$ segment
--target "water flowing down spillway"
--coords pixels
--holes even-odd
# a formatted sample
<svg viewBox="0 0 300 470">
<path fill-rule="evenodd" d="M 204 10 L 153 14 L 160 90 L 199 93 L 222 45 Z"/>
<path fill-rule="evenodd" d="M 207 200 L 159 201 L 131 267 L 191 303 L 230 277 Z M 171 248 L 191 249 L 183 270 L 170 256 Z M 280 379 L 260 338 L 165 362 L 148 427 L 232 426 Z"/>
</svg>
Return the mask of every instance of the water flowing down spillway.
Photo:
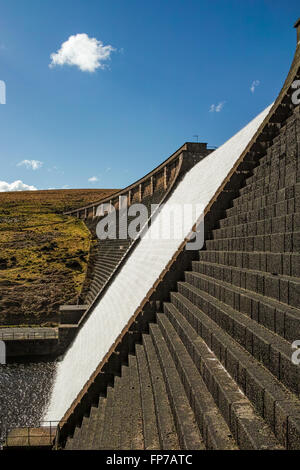
<svg viewBox="0 0 300 470">
<path fill-rule="evenodd" d="M 38 362 L 12 363 L 4 365 L 0 365 L 0 448 L 5 439 L 6 432 L 16 427 L 33 426 L 39 426 L 43 416 L 49 398 L 55 370 L 55 362 Z"/>
<path fill-rule="evenodd" d="M 73 343 L 58 366 L 54 385 L 45 420 L 56 420 L 61 419 L 129 320 L 180 245 L 183 239 L 187 236 L 196 220 L 198 214 L 194 213 L 193 224 L 188 218 L 175 220 L 175 225 L 181 224 L 182 234 L 181 239 L 156 239 L 151 236 L 151 231 L 156 231 L 158 227 L 162 227 L 162 232 L 168 220 L 168 207 L 174 205 L 191 204 L 206 207 L 251 139 L 270 110 L 271 106 L 266 109 L 233 137 L 220 147 L 202 160 L 189 171 L 173 192 L 152 225 L 149 230 L 149 237 L 141 240 L 81 329 Z"/>
</svg>

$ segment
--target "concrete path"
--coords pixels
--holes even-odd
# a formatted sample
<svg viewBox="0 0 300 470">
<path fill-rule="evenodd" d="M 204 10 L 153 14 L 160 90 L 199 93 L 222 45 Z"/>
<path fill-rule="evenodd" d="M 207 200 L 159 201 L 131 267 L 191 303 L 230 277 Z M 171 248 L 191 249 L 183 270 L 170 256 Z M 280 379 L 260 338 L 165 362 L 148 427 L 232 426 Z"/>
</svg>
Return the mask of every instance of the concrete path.
<svg viewBox="0 0 300 470">
<path fill-rule="evenodd" d="M 0 328 L 0 340 L 6 341 L 25 340 L 31 340 L 52 339 L 58 339 L 58 328 L 44 327 L 33 327 L 35 328 L 27 327 L 17 327 L 15 328 Z"/>
</svg>

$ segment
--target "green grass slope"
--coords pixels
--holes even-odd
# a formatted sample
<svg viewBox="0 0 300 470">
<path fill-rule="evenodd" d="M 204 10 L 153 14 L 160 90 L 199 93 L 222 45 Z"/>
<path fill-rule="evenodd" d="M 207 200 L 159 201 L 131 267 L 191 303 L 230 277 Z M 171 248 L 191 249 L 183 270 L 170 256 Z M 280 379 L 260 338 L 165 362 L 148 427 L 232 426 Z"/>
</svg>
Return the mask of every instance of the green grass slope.
<svg viewBox="0 0 300 470">
<path fill-rule="evenodd" d="M 84 190 L 58 190 L 0 193 L 0 325 L 11 325 L 25 324 L 32 325 L 56 323 L 59 319 L 58 314 L 60 304 L 75 302 L 84 281 L 88 261 L 91 239 L 90 233 L 83 222 L 75 218 L 63 215 L 64 211 L 84 205 L 101 199 L 112 194 L 116 190 Z"/>
</svg>

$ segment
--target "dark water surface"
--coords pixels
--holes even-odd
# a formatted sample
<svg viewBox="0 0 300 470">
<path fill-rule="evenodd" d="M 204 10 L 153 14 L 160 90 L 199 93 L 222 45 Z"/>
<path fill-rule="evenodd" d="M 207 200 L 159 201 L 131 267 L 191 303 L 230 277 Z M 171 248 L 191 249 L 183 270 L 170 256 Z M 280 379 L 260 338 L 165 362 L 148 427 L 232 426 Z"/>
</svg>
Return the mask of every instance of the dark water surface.
<svg viewBox="0 0 300 470">
<path fill-rule="evenodd" d="M 56 362 L 41 362 L 13 363 L 4 365 L 0 365 L 0 444 L 5 438 L 6 431 L 15 427 L 30 426 L 38 426 L 43 416 L 50 395 L 55 373 Z"/>
</svg>

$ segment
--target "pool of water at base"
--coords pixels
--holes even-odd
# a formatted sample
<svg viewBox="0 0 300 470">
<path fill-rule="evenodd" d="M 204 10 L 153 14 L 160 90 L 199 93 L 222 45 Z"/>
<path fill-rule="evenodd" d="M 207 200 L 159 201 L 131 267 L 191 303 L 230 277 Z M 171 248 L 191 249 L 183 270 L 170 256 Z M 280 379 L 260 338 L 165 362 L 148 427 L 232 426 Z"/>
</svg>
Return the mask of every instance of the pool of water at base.
<svg viewBox="0 0 300 470">
<path fill-rule="evenodd" d="M 0 365 L 0 447 L 5 441 L 6 432 L 16 427 L 39 426 L 49 399 L 55 374 L 56 362 L 46 360 L 43 362 L 15 362 L 3 365 Z"/>
</svg>

